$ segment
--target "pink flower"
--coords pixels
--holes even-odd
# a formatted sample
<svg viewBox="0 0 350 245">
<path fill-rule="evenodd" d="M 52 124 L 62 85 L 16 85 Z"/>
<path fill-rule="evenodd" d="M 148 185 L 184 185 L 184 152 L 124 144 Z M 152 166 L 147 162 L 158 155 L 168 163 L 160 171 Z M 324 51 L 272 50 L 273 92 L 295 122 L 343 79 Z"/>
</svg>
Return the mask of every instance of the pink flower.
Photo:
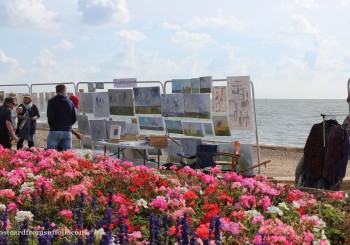
<svg viewBox="0 0 350 245">
<path fill-rule="evenodd" d="M 2 189 L 4 190 L 0 190 L 0 197 L 5 197 L 10 199 L 14 199 L 15 195 L 14 191 L 10 189 Z"/>
<path fill-rule="evenodd" d="M 256 200 L 254 196 L 250 195 L 242 195 L 240 198 L 240 202 L 247 208 L 255 207 L 256 203 Z"/>
<path fill-rule="evenodd" d="M 7 205 L 8 211 L 15 211 L 16 212 L 18 210 L 17 205 L 13 202 L 11 202 Z"/>
<path fill-rule="evenodd" d="M 69 219 L 72 219 L 73 215 L 71 210 L 62 210 L 61 213 L 62 216 Z"/>
<path fill-rule="evenodd" d="M 165 199 L 160 197 L 159 197 L 155 199 L 150 203 L 150 207 L 151 206 L 155 208 L 159 208 L 161 210 L 166 210 L 167 208 L 167 203 Z"/>
</svg>

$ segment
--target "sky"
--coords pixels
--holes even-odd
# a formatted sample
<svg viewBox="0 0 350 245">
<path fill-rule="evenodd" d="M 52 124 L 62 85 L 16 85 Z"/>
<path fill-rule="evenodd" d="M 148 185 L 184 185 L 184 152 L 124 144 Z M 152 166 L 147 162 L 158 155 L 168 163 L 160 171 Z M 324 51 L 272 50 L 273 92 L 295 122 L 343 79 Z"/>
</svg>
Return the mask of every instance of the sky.
<svg viewBox="0 0 350 245">
<path fill-rule="evenodd" d="M 0 84 L 21 84 L 71 82 L 96 82 L 111 81 L 115 78 L 135 78 L 139 81 L 159 81 L 163 82 L 173 79 L 184 79 L 210 75 L 215 79 L 225 79 L 230 76 L 249 76 L 254 86 L 255 98 L 321 99 L 345 99 L 347 95 L 347 85 L 350 75 L 350 0 L 279 0 L 248 0 L 244 1 L 232 0 L 179 0 L 173 1 L 155 0 L 0 0 Z"/>
</svg>

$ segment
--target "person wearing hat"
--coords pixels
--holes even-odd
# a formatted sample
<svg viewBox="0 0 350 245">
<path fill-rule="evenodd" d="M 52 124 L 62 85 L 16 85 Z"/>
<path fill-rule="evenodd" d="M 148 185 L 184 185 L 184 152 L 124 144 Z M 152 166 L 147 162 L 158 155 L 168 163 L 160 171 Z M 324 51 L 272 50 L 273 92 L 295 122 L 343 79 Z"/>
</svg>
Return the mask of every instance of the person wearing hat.
<svg viewBox="0 0 350 245">
<path fill-rule="evenodd" d="M 12 116 L 11 118 L 12 111 L 15 106 L 15 101 L 12 97 L 7 97 L 4 101 L 3 106 L 0 107 L 0 143 L 4 148 L 11 149 L 11 139 L 18 143 L 18 139 L 14 132 L 13 128 L 12 127 Z"/>
<path fill-rule="evenodd" d="M 17 149 L 22 149 L 24 140 L 28 140 L 28 146 L 29 148 L 34 146 L 34 136 L 36 132 L 36 121 L 40 116 L 38 108 L 35 104 L 32 103 L 31 95 L 29 94 L 24 94 L 23 99 L 23 103 L 19 105 L 19 108 L 22 108 L 22 112 L 18 114 L 18 124 L 16 132 L 19 136 L 19 140 L 17 144 Z"/>
<path fill-rule="evenodd" d="M 79 109 L 79 102 L 80 100 L 78 96 L 72 95 L 68 98 L 73 102 L 74 107 L 77 109 Z M 72 134 L 75 135 L 78 140 L 81 140 L 85 137 L 83 136 L 85 135 L 81 134 L 73 128 L 72 129 Z"/>
</svg>

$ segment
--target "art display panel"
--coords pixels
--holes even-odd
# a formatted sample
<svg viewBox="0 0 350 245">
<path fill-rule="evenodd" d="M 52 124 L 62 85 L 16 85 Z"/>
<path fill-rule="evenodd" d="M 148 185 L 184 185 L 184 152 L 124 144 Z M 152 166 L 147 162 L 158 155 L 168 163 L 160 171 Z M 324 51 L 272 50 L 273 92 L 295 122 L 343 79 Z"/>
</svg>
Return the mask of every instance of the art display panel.
<svg viewBox="0 0 350 245">
<path fill-rule="evenodd" d="M 164 125 L 164 121 L 162 117 L 146 117 L 140 116 L 138 117 L 140 129 L 147 130 L 164 131 L 165 129 Z"/>
<path fill-rule="evenodd" d="M 172 82 L 172 93 L 191 93 L 192 91 L 192 86 L 191 79 L 173 79 Z"/>
<path fill-rule="evenodd" d="M 211 113 L 210 94 L 184 94 L 184 95 L 185 117 L 200 118 L 210 119 L 211 115 Z"/>
<path fill-rule="evenodd" d="M 161 112 L 162 116 L 167 117 L 183 117 L 184 115 L 185 110 L 184 99 L 184 94 L 162 94 L 161 97 Z"/>
<path fill-rule="evenodd" d="M 77 95 L 80 99 L 80 103 L 79 101 L 80 106 L 79 111 L 85 113 L 93 113 L 93 93 L 77 93 Z"/>
<path fill-rule="evenodd" d="M 109 103 L 109 97 L 108 92 L 99 92 L 97 93 L 93 93 L 93 109 L 94 117 L 108 117 L 110 116 Z"/>
<path fill-rule="evenodd" d="M 250 80 L 250 76 L 239 76 L 237 77 L 228 77 L 227 80 L 228 110 L 229 114 L 229 118 L 231 129 L 248 130 L 253 130 L 252 119 L 252 101 Z"/>
<path fill-rule="evenodd" d="M 189 136 L 200 137 L 204 137 L 204 132 L 203 130 L 202 123 L 198 122 L 182 122 L 182 124 L 184 135 Z"/>
<path fill-rule="evenodd" d="M 227 99 L 226 86 L 215 86 L 213 87 L 212 88 L 212 111 L 215 112 L 227 112 Z"/>
<path fill-rule="evenodd" d="M 160 114 L 161 112 L 160 88 L 161 87 L 140 87 L 138 88 L 133 88 L 135 104 L 135 110 L 136 114 Z"/>
<path fill-rule="evenodd" d="M 166 130 L 168 133 L 183 134 L 183 130 L 181 120 L 167 120 L 166 118 L 165 122 Z"/>
<path fill-rule="evenodd" d="M 230 130 L 227 116 L 214 116 L 212 117 L 214 128 L 215 136 L 231 136 L 231 134 Z"/>
<path fill-rule="evenodd" d="M 113 115 L 121 115 L 132 116 L 135 114 L 134 111 L 134 105 L 133 90 L 131 89 L 110 89 L 108 90 L 109 98 L 110 114 Z"/>
</svg>

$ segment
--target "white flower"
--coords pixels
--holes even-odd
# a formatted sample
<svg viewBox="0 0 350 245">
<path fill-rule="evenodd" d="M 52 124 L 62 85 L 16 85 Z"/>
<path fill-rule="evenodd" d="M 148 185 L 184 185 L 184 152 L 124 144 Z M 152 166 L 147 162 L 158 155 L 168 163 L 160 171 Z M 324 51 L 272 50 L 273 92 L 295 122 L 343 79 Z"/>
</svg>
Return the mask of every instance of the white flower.
<svg viewBox="0 0 350 245">
<path fill-rule="evenodd" d="M 141 198 L 142 199 L 137 200 L 136 203 L 138 206 L 143 206 L 144 208 L 148 208 L 147 203 L 147 201 Z"/>
<path fill-rule="evenodd" d="M 94 237 L 98 239 L 99 241 L 102 237 L 102 236 L 106 234 L 103 229 L 103 228 L 98 229 L 100 230 L 95 230 L 94 233 Z"/>
<path fill-rule="evenodd" d="M 261 215 L 261 213 L 256 210 L 249 210 L 245 211 L 245 214 L 253 217 L 256 217 Z"/>
<path fill-rule="evenodd" d="M 297 209 L 300 208 L 300 204 L 296 201 L 293 201 L 292 204 L 293 207 Z"/>
<path fill-rule="evenodd" d="M 270 206 L 267 211 L 272 214 L 275 213 L 276 213 L 280 216 L 283 216 L 283 211 L 279 209 L 279 208 L 274 206 Z"/>
<path fill-rule="evenodd" d="M 32 221 L 33 220 L 33 216 L 35 216 L 29 211 L 18 211 L 16 214 L 15 220 L 18 222 L 23 222 L 26 218 L 28 221 Z"/>
<path fill-rule="evenodd" d="M 286 203 L 284 202 L 281 203 L 280 202 L 278 206 L 286 210 L 290 210 L 289 209 Z"/>
<path fill-rule="evenodd" d="M 6 205 L 2 204 L 0 204 L 0 211 L 4 211 L 6 209 Z"/>
<path fill-rule="evenodd" d="M 32 182 L 24 182 L 21 186 L 20 191 L 21 193 L 28 189 L 32 192 L 34 192 L 34 183 Z"/>
</svg>

